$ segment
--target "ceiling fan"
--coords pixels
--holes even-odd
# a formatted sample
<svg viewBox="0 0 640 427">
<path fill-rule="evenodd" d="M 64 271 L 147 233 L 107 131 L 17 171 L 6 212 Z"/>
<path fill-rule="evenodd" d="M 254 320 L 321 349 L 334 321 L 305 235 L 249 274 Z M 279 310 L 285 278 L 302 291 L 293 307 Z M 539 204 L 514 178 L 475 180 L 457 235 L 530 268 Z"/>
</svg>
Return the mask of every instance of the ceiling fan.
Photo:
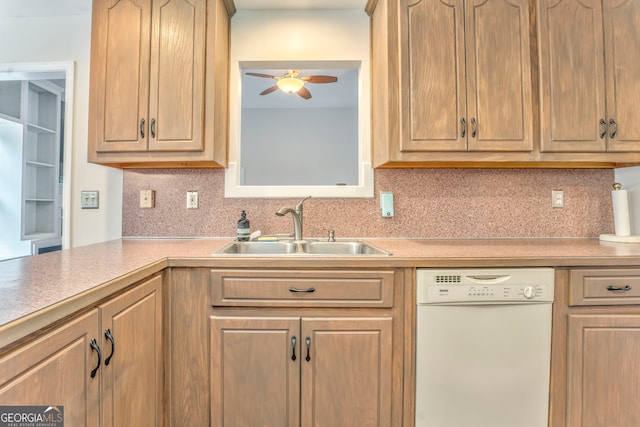
<svg viewBox="0 0 640 427">
<path fill-rule="evenodd" d="M 304 86 L 305 82 L 314 84 L 325 83 L 331 83 L 335 82 L 339 79 L 334 76 L 323 75 L 305 76 L 299 76 L 301 70 L 288 70 L 288 72 L 282 76 L 276 76 L 267 74 L 248 72 L 245 74 L 257 77 L 277 79 L 277 81 L 275 85 L 268 88 L 259 94 L 262 95 L 266 95 L 280 89 L 288 94 L 296 93 L 301 97 L 308 100 L 312 97 L 310 91 Z"/>
</svg>

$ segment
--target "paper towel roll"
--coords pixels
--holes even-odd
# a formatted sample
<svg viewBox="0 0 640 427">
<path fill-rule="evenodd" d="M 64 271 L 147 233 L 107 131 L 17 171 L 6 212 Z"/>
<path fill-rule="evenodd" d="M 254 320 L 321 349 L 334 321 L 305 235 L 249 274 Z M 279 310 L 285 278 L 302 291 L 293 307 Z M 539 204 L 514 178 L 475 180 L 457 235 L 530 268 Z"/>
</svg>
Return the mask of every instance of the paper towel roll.
<svg viewBox="0 0 640 427">
<path fill-rule="evenodd" d="M 612 201 L 614 218 L 615 236 L 630 236 L 630 221 L 629 212 L 627 191 L 617 189 L 612 191 Z"/>
</svg>

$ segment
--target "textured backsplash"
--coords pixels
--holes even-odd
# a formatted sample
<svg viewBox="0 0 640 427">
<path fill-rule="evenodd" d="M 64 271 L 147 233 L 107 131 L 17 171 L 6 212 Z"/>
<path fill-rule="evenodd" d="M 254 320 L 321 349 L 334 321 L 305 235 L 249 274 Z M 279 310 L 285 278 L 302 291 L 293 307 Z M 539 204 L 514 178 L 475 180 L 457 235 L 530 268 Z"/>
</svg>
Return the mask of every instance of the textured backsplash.
<svg viewBox="0 0 640 427">
<path fill-rule="evenodd" d="M 596 237 L 600 234 L 614 232 L 610 192 L 615 172 L 610 169 L 384 169 L 375 171 L 375 199 L 309 199 L 304 206 L 304 237 L 324 237 L 331 228 L 336 231 L 336 237 L 464 238 L 550 237 Z M 235 227 L 241 210 L 246 210 L 252 231 L 262 230 L 263 234 L 292 232 L 292 216 L 278 217 L 274 214 L 282 206 L 293 207 L 299 199 L 224 199 L 224 170 L 202 169 L 164 170 L 124 170 L 123 237 L 235 237 Z M 394 192 L 395 218 L 381 218 L 379 206 L 379 191 Z M 156 190 L 156 203 L 153 209 L 139 209 L 139 192 L 142 188 Z M 551 193 L 554 189 L 565 190 L 565 208 L 557 209 L 551 208 Z M 199 209 L 186 210 L 186 191 L 199 191 Z"/>
</svg>

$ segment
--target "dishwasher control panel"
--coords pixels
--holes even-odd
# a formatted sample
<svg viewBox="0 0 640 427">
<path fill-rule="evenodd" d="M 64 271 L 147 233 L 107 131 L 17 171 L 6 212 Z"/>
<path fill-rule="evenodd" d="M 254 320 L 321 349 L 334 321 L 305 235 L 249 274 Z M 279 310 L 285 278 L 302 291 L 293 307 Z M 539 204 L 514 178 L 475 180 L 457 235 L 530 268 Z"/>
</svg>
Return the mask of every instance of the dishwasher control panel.
<svg viewBox="0 0 640 427">
<path fill-rule="evenodd" d="M 543 302 L 553 302 L 554 293 L 554 271 L 550 268 L 523 268 L 521 269 L 418 269 L 416 278 L 417 296 L 417 304 L 478 303 Z"/>
</svg>

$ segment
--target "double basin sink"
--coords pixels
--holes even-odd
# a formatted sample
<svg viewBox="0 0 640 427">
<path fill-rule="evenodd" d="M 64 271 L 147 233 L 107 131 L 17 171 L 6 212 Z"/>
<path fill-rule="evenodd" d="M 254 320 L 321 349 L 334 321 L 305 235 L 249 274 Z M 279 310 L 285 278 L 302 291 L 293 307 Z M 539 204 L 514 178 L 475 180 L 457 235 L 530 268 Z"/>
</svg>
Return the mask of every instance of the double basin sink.
<svg viewBox="0 0 640 427">
<path fill-rule="evenodd" d="M 216 251 L 216 254 L 251 255 L 317 255 L 340 256 L 383 255 L 388 256 L 390 253 L 367 242 L 363 241 L 323 241 L 304 240 L 300 241 L 265 241 L 233 242 Z"/>
</svg>

